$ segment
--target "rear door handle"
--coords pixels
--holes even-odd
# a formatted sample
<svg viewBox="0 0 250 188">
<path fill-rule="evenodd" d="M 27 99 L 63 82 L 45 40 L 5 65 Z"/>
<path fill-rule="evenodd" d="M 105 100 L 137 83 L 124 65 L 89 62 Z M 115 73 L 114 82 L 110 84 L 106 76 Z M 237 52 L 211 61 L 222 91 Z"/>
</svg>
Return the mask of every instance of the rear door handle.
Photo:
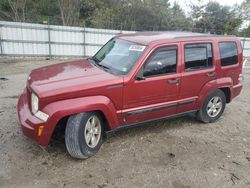
<svg viewBox="0 0 250 188">
<path fill-rule="evenodd" d="M 213 77 L 216 76 L 216 72 L 211 72 L 207 73 L 208 78 L 209 77 Z"/>
<path fill-rule="evenodd" d="M 168 83 L 173 84 L 177 84 L 181 81 L 180 80 L 179 78 L 174 78 L 176 79 L 170 79 L 169 78 Z"/>
</svg>

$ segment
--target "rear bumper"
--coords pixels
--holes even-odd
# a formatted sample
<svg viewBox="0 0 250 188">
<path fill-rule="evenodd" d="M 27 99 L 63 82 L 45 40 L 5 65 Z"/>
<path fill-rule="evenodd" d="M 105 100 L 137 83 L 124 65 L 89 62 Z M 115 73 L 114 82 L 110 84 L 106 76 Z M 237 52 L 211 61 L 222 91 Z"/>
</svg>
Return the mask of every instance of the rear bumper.
<svg viewBox="0 0 250 188">
<path fill-rule="evenodd" d="M 240 94 L 243 87 L 243 85 L 242 84 L 238 84 L 233 86 L 233 92 L 232 90 L 233 93 L 232 98 L 230 99 L 232 99 L 239 95 Z"/>
<path fill-rule="evenodd" d="M 33 140 L 38 144 L 43 146 L 47 146 L 49 142 L 51 133 L 46 133 L 46 131 L 42 131 L 44 132 L 40 135 L 42 136 L 38 136 L 38 130 L 40 126 L 48 127 L 48 123 L 44 122 L 33 115 L 31 112 L 28 104 L 27 89 L 25 89 L 18 101 L 17 107 L 17 111 L 19 122 L 21 126 L 22 131 L 24 135 Z"/>
</svg>

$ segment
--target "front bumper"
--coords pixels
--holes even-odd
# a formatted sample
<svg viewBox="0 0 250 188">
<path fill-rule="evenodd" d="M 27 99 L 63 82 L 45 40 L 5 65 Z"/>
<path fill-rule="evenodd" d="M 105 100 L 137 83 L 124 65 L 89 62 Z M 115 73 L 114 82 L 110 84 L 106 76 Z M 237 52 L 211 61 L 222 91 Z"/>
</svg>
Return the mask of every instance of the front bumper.
<svg viewBox="0 0 250 188">
<path fill-rule="evenodd" d="M 21 126 L 22 131 L 24 135 L 33 140 L 40 145 L 45 146 L 47 146 L 49 142 L 51 134 L 50 132 L 47 132 L 45 127 L 48 127 L 48 123 L 41 120 L 34 116 L 31 111 L 28 104 L 28 98 L 27 89 L 25 88 L 24 92 L 23 92 L 18 101 L 17 107 L 17 111 L 19 122 Z M 40 125 L 44 127 L 42 134 L 41 133 L 40 137 L 38 133 Z"/>
</svg>

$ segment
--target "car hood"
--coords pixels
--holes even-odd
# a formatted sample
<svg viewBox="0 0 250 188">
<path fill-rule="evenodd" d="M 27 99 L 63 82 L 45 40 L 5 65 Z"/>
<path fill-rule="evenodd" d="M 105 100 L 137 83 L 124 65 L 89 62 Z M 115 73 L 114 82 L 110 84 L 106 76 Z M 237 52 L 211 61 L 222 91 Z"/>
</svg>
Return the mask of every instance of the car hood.
<svg viewBox="0 0 250 188">
<path fill-rule="evenodd" d="M 74 91 L 78 91 L 91 88 L 98 87 L 105 85 L 115 84 L 118 82 L 122 82 L 122 78 L 111 74 L 97 67 L 86 59 L 81 60 L 56 64 L 39 68 L 32 71 L 28 79 L 28 86 L 40 96 L 45 97 L 50 95 L 54 95 L 66 93 Z"/>
</svg>

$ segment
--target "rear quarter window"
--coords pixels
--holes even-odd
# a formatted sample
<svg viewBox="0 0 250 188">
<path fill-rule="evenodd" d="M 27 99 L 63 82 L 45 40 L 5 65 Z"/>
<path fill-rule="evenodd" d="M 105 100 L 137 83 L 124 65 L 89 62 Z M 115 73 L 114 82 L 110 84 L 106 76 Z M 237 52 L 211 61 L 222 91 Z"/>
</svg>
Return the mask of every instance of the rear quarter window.
<svg viewBox="0 0 250 188">
<path fill-rule="evenodd" d="M 221 61 L 221 66 L 226 66 L 233 65 L 238 63 L 238 57 L 237 44 L 234 42 L 219 42 L 219 46 Z"/>
</svg>

